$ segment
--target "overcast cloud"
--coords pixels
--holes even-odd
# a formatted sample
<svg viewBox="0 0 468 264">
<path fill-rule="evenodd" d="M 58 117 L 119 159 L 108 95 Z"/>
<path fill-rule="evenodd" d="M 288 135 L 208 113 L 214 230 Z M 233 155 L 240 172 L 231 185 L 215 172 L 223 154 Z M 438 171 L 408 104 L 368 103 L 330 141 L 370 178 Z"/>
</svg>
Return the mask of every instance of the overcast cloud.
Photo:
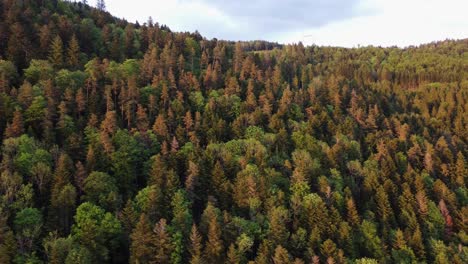
<svg viewBox="0 0 468 264">
<path fill-rule="evenodd" d="M 468 38 L 468 1 L 464 0 L 299 0 L 239 0 L 235 1 L 213 0 L 107 0 L 107 9 L 114 14 L 132 21 L 145 22 L 150 15 L 154 21 L 164 24 L 177 31 L 199 31 L 204 37 L 234 40 L 252 40 L 261 39 L 286 43 L 303 42 L 307 44 L 331 45 L 351 47 L 359 45 L 405 46 L 452 38 Z"/>
</svg>

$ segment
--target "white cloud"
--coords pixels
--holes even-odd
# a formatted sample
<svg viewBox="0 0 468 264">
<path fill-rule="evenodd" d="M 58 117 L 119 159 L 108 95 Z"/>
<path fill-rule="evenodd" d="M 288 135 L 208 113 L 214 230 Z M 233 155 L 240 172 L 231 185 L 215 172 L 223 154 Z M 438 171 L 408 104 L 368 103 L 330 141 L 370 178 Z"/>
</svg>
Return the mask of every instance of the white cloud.
<svg viewBox="0 0 468 264">
<path fill-rule="evenodd" d="M 292 0 L 288 1 L 264 0 L 239 0 L 227 3 L 223 0 L 107 0 L 107 7 L 112 14 L 134 21 L 145 22 L 149 16 L 161 24 L 165 24 L 175 31 L 199 31 L 204 37 L 236 40 L 245 40 L 262 39 L 287 43 L 302 41 L 307 44 L 332 45 L 351 47 L 361 45 L 403 46 L 412 45 L 450 38 L 468 38 L 468 21 L 467 17 L 468 1 L 464 0 L 350 0 Z"/>
<path fill-rule="evenodd" d="M 132 22 L 139 21 L 140 23 L 147 22 L 150 15 L 156 23 L 168 25 L 172 30 L 179 31 L 189 31 L 193 32 L 197 30 L 214 38 L 216 32 L 211 32 L 211 24 L 224 29 L 227 33 L 239 30 L 238 24 L 233 22 L 230 18 L 214 7 L 199 1 L 162 0 L 107 0 L 107 8 L 110 13 L 118 17 L 122 17 Z"/>
<path fill-rule="evenodd" d="M 234 1 L 214 0 L 107 0 L 107 9 L 113 14 L 119 17 L 124 17 L 132 22 L 136 20 L 143 22 L 150 16 L 159 23 L 168 25 L 172 29 L 178 31 L 193 31 L 198 30 L 204 37 L 213 38 L 236 40 L 245 40 L 262 39 L 274 41 L 288 32 L 292 29 L 302 29 L 319 26 L 356 15 L 353 7 L 359 0 L 238 0 Z"/>
<path fill-rule="evenodd" d="M 442 1 L 430 0 L 400 0 L 388 1 L 380 0 L 372 1 L 366 0 L 361 2 L 361 9 L 372 10 L 373 14 L 349 19 L 332 23 L 325 26 L 300 32 L 296 32 L 283 36 L 282 42 L 295 42 L 302 41 L 307 44 L 330 45 L 353 47 L 359 45 L 403 46 L 416 45 L 449 38 L 454 39 L 468 38 L 468 21 L 466 11 L 468 7 L 468 2 L 461 0 L 446 0 Z"/>
</svg>

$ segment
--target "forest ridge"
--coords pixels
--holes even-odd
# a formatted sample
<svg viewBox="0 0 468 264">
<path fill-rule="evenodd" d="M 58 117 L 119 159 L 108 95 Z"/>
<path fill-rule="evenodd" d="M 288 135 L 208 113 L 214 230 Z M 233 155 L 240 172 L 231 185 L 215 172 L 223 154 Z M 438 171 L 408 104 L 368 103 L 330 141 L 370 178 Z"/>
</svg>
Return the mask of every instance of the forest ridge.
<svg viewBox="0 0 468 264">
<path fill-rule="evenodd" d="M 415 47 L 374 47 L 344 48 L 278 44 L 264 41 L 237 42 L 203 38 L 199 33 L 177 32 L 150 20 L 143 24 L 129 23 L 106 12 L 104 0 L 95 8 L 81 2 L 50 0 L 1 0 L 0 5 L 0 178 L 0 263 L 177 263 L 285 264 L 290 263 L 468 263 L 468 189 L 468 39 L 436 42 Z"/>
</svg>

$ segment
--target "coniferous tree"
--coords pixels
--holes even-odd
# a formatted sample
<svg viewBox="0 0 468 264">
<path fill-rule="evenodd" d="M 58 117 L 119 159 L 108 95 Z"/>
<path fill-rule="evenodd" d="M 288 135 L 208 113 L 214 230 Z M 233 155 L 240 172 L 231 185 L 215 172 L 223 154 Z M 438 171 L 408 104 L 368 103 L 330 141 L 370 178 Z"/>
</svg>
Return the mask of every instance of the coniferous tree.
<svg viewBox="0 0 468 264">
<path fill-rule="evenodd" d="M 204 262 L 203 260 L 202 251 L 202 238 L 198 231 L 197 227 L 194 223 L 191 228 L 190 239 L 190 245 L 189 249 L 190 257 L 190 264 L 200 264 Z"/>
<path fill-rule="evenodd" d="M 141 214 L 140 219 L 137 224 L 135 228 L 132 232 L 130 236 L 131 240 L 130 253 L 130 263 L 149 263 L 152 258 L 154 253 L 154 249 L 152 244 L 155 239 L 155 235 L 152 231 L 151 225 L 147 218 L 146 214 Z"/>
<path fill-rule="evenodd" d="M 63 43 L 62 39 L 58 34 L 53 40 L 50 47 L 49 61 L 51 62 L 54 67 L 59 68 L 63 65 Z"/>
<path fill-rule="evenodd" d="M 347 219 L 351 226 L 358 226 L 360 223 L 360 219 L 353 199 L 351 198 L 352 199 L 348 199 L 346 204 L 347 212 Z"/>
<path fill-rule="evenodd" d="M 18 109 L 16 109 L 14 113 L 14 115 L 12 123 L 7 126 L 5 134 L 5 137 L 9 138 L 10 137 L 18 137 L 24 133 L 24 127 L 22 114 L 20 110 Z"/>
<path fill-rule="evenodd" d="M 161 264 L 169 262 L 171 256 L 172 246 L 170 242 L 170 237 L 167 228 L 166 219 L 161 219 L 155 226 L 153 230 L 154 234 L 154 238 L 152 242 L 154 249 L 151 258 L 150 263 L 156 263 Z"/>
<path fill-rule="evenodd" d="M 69 43 L 67 51 L 68 58 L 67 62 L 70 67 L 73 68 L 77 68 L 79 65 L 80 48 L 79 45 L 76 35 L 73 35 Z"/>
<path fill-rule="evenodd" d="M 224 249 L 223 241 L 221 239 L 221 227 L 218 221 L 218 216 L 213 207 L 210 203 L 205 210 L 204 214 L 208 217 L 204 220 L 206 221 L 205 225 L 207 237 L 205 246 L 204 255 L 205 260 L 210 263 L 218 263 L 223 261 L 224 257 L 223 255 Z"/>
<path fill-rule="evenodd" d="M 273 259 L 272 258 L 274 264 L 284 264 L 291 263 L 291 262 L 288 251 L 284 248 L 282 246 L 278 245 L 275 250 L 274 254 Z"/>
</svg>

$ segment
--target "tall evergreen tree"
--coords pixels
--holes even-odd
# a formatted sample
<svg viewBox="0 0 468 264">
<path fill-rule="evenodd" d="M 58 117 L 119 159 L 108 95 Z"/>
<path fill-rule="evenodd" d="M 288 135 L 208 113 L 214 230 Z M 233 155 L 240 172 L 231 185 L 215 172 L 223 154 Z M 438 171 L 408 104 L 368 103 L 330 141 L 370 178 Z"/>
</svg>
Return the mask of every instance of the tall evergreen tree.
<svg viewBox="0 0 468 264">
<path fill-rule="evenodd" d="M 68 58 L 67 62 L 69 66 L 73 68 L 77 68 L 79 65 L 80 48 L 79 45 L 76 35 L 73 35 L 69 43 L 69 45 L 67 51 Z"/>
<path fill-rule="evenodd" d="M 49 60 L 52 64 L 54 67 L 59 68 L 63 65 L 63 43 L 62 38 L 58 35 L 57 35 L 52 42 L 50 47 Z"/>
</svg>

